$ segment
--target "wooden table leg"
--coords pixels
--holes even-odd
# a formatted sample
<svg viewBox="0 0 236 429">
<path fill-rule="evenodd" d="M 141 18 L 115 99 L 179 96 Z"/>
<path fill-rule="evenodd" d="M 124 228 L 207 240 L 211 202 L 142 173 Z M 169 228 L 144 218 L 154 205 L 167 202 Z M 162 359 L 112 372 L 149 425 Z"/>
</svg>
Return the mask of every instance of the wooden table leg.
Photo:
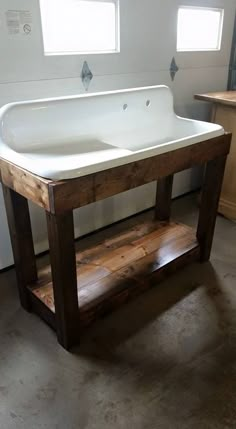
<svg viewBox="0 0 236 429">
<path fill-rule="evenodd" d="M 169 176 L 162 178 L 160 178 L 157 182 L 156 203 L 155 216 L 157 220 L 163 221 L 167 221 L 170 219 L 171 211 L 171 199 L 172 195 L 173 179 L 174 175 L 169 175 Z"/>
<path fill-rule="evenodd" d="M 201 197 L 200 210 L 197 232 L 197 237 L 200 245 L 201 251 L 201 259 L 203 262 L 209 260 L 212 246 L 214 232 L 217 214 L 218 205 L 223 181 L 226 161 L 227 157 L 224 156 L 208 162 L 206 165 L 204 180 Z"/>
<path fill-rule="evenodd" d="M 31 308 L 27 286 L 37 280 L 37 274 L 36 261 L 34 251 L 32 232 L 29 212 L 28 201 L 22 196 L 7 187 L 2 185 L 9 228 L 12 246 L 15 265 L 18 287 L 21 305 L 29 312 Z"/>
<path fill-rule="evenodd" d="M 79 312 L 77 286 L 76 263 L 74 237 L 73 212 L 71 211 L 64 215 L 58 216 L 47 213 L 47 219 L 49 243 L 53 285 L 58 341 L 67 350 L 72 346 L 78 343 L 80 331 L 79 320 Z"/>
</svg>

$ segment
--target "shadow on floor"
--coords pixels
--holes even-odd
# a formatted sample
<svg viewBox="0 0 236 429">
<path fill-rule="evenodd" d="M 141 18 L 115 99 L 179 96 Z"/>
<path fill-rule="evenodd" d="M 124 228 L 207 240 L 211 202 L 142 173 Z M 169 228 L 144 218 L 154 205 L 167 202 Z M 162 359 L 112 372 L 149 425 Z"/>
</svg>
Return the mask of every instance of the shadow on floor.
<svg viewBox="0 0 236 429">
<path fill-rule="evenodd" d="M 178 303 L 189 297 L 199 288 L 204 291 L 201 305 L 211 305 L 215 310 L 220 328 L 224 330 L 230 325 L 231 319 L 228 313 L 227 298 L 224 293 L 221 281 L 213 265 L 209 262 L 204 264 L 193 264 L 179 271 L 170 277 L 165 281 L 159 284 L 153 289 L 141 295 L 133 301 L 120 308 L 110 315 L 98 321 L 83 333 L 80 346 L 73 349 L 73 353 L 95 356 L 94 354 L 109 360 L 109 355 L 112 355 L 118 346 L 134 336 L 174 307 Z M 200 309 L 194 309 L 200 312 Z"/>
</svg>

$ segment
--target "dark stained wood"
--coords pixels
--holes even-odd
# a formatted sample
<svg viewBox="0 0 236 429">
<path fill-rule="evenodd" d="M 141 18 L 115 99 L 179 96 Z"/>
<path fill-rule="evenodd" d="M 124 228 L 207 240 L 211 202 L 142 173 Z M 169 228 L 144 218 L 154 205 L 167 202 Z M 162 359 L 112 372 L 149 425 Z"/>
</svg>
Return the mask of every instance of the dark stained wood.
<svg viewBox="0 0 236 429">
<path fill-rule="evenodd" d="M 58 341 L 63 347 L 67 349 L 78 342 L 80 333 L 78 300 L 77 293 L 76 261 L 75 256 L 74 232 L 73 219 L 73 212 L 67 214 L 62 216 L 57 216 L 47 213 L 47 219 L 49 243 L 53 285 L 53 290 L 55 306 L 57 333 Z"/>
<path fill-rule="evenodd" d="M 67 349 L 78 342 L 80 335 L 80 326 L 88 324 L 98 316 L 106 313 L 132 297 L 152 286 L 179 267 L 200 257 L 203 261 L 209 259 L 214 230 L 218 203 L 226 158 L 230 148 L 231 134 L 225 135 L 152 157 L 82 177 L 63 181 L 54 181 L 41 178 L 0 158 L 1 180 L 4 186 L 4 191 L 22 305 L 28 310 L 30 306 L 57 330 L 58 341 Z M 207 164 L 197 235 L 188 227 L 174 223 L 156 222 L 140 225 L 75 255 L 73 216 L 72 210 L 156 180 L 158 180 L 156 218 L 169 220 L 172 182 L 173 174 L 199 164 Z M 37 278 L 30 221 L 26 197 L 47 210 L 47 218 L 51 263 L 51 267 L 45 267 Z"/>
<path fill-rule="evenodd" d="M 197 237 L 200 244 L 201 252 L 201 260 L 205 261 L 209 260 L 212 246 L 214 232 L 220 195 L 224 174 L 226 161 L 227 157 L 223 156 L 208 162 L 206 166 L 205 174 L 201 197 L 199 219 L 197 233 Z"/>
<path fill-rule="evenodd" d="M 88 264 L 93 263 L 94 259 L 100 258 L 109 253 L 111 250 L 120 248 L 138 240 L 145 236 L 155 232 L 158 234 L 158 231 L 161 229 L 162 234 L 171 229 L 171 224 L 157 221 L 153 220 L 149 220 L 135 225 L 128 229 L 126 227 L 120 234 L 112 235 L 111 237 L 103 239 L 102 241 L 95 246 L 89 247 L 85 250 L 76 253 L 76 259 L 78 263 Z M 110 227 L 105 229 L 104 233 L 109 231 Z M 123 221 L 119 222 L 120 228 L 123 223 Z"/>
<path fill-rule="evenodd" d="M 171 202 L 173 183 L 173 175 L 169 175 L 169 176 L 162 178 L 160 178 L 157 182 L 156 202 L 155 215 L 156 219 L 160 220 L 161 221 L 168 220 L 170 219 L 171 211 Z"/>
<path fill-rule="evenodd" d="M 31 308 L 32 312 L 33 312 L 45 321 L 52 329 L 56 331 L 56 325 L 55 312 L 51 311 L 49 307 L 42 302 L 42 300 L 38 299 L 36 295 L 34 294 L 30 288 L 28 288 L 30 302 L 31 304 Z"/>
<path fill-rule="evenodd" d="M 169 263 L 160 267 L 159 269 L 150 273 L 146 271 L 142 278 L 126 277 L 122 275 L 123 273 L 112 274 L 110 278 L 106 278 L 103 282 L 93 285 L 88 285 L 87 290 L 83 289 L 79 294 L 79 298 L 83 303 L 81 310 L 81 325 L 86 326 L 93 322 L 98 318 L 107 314 L 132 299 L 151 288 L 157 286 L 160 282 L 180 268 L 199 259 L 200 252 L 199 247 L 194 247 L 185 253 Z M 150 266 L 155 266 L 155 260 L 151 260 L 151 255 L 149 259 Z M 139 263 L 135 266 L 139 267 Z M 91 290 L 94 294 L 90 294 Z M 146 269 L 146 264 L 143 269 Z"/>
<path fill-rule="evenodd" d="M 14 259 L 19 293 L 21 304 L 26 310 L 30 311 L 31 309 L 27 285 L 36 281 L 37 279 L 37 272 L 36 265 L 33 242 L 30 218 L 28 204 L 27 200 L 23 197 L 7 187 L 3 186 L 3 192 L 9 228 Z"/>
<path fill-rule="evenodd" d="M 206 162 L 214 158 L 228 154 L 230 147 L 230 141 L 224 135 L 206 141 L 175 150 L 149 158 L 114 168 L 91 174 L 91 175 L 70 180 L 53 182 L 49 183 L 50 193 L 50 208 L 53 213 L 60 213 L 86 205 L 112 196 L 120 193 L 173 174 L 178 172 Z"/>
<path fill-rule="evenodd" d="M 21 195 L 45 209 L 49 211 L 50 210 L 49 193 L 49 186 L 50 180 L 45 179 L 35 175 L 26 170 L 11 163 L 10 162 L 0 158 L 1 182 L 16 192 Z"/>
<path fill-rule="evenodd" d="M 199 259 L 200 250 L 194 230 L 184 225 L 173 223 L 159 223 L 150 221 L 138 226 L 139 236 L 135 233 L 135 228 L 127 230 L 83 251 L 78 251 L 76 256 L 77 264 L 77 284 L 81 325 L 87 325 L 98 317 L 110 311 L 126 301 L 158 283 L 167 273 L 171 273 L 187 262 Z M 52 283 L 49 266 L 40 270 L 38 282 L 30 286 L 31 293 L 35 295 L 51 312 L 55 312 L 55 307 Z"/>
<path fill-rule="evenodd" d="M 50 209 L 52 213 L 63 213 L 66 211 L 81 207 L 90 204 L 94 202 L 94 174 L 85 176 L 79 178 L 71 179 L 64 181 L 60 181 L 52 182 L 49 187 L 50 205 Z"/>
</svg>

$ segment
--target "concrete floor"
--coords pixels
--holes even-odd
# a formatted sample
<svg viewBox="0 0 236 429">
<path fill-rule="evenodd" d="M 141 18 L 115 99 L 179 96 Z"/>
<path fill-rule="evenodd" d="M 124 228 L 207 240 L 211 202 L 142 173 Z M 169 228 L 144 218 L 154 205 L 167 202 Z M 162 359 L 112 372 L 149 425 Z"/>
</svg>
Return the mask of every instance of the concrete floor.
<svg viewBox="0 0 236 429">
<path fill-rule="evenodd" d="M 192 265 L 174 275 L 154 289 L 92 326 L 83 337 L 81 346 L 69 353 L 62 349 L 57 343 L 55 334 L 35 315 L 26 313 L 20 307 L 17 295 L 15 274 L 13 269 L 0 275 L 0 429 L 111 429 L 219 429 L 236 428 L 236 224 L 218 217 L 214 246 L 210 263 Z M 196 221 L 196 194 L 173 202 L 173 211 L 176 218 L 191 225 Z"/>
</svg>

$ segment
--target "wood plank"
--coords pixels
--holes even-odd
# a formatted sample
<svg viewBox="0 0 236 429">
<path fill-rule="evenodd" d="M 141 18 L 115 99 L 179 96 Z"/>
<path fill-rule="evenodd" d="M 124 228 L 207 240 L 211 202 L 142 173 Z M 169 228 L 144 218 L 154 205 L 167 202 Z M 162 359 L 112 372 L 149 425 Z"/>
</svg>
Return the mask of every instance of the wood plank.
<svg viewBox="0 0 236 429">
<path fill-rule="evenodd" d="M 13 253 L 19 294 L 21 305 L 30 312 L 31 308 L 27 286 L 28 284 L 37 281 L 37 272 L 33 241 L 28 204 L 26 199 L 12 190 L 3 185 L 3 192 L 10 234 Z"/>
<path fill-rule="evenodd" d="M 131 245 L 125 245 L 127 246 L 122 246 L 121 248 L 108 252 L 104 255 L 93 261 L 94 264 L 100 266 L 104 267 L 110 271 L 111 272 L 117 271 L 118 269 L 122 268 L 128 264 L 138 260 L 145 256 L 145 251 L 140 247 L 135 247 Z"/>
<path fill-rule="evenodd" d="M 78 179 L 71 179 L 63 181 L 59 181 L 51 182 L 49 187 L 50 191 L 50 209 L 52 213 L 60 213 L 90 204 L 94 201 L 94 175 L 89 175 L 87 176 L 83 176 Z M 60 192 L 57 192 L 59 188 Z M 54 198 L 56 194 L 57 198 Z M 58 197 L 60 200 L 59 202 Z"/>
<path fill-rule="evenodd" d="M 31 307 L 32 311 L 46 322 L 52 329 L 56 331 L 56 326 L 55 311 L 51 311 L 48 305 L 45 305 L 42 300 L 38 299 L 36 295 L 29 289 L 29 298 L 31 303 Z"/>
<path fill-rule="evenodd" d="M 192 250 L 198 247 L 198 242 L 191 237 L 180 238 L 178 243 L 174 241 L 167 246 L 162 247 L 129 265 L 124 268 L 118 270 L 112 274 L 94 284 L 90 284 L 85 287 L 78 289 L 79 300 L 81 312 L 85 312 L 88 308 L 93 307 L 95 302 L 101 303 L 108 297 L 112 297 L 113 293 L 118 294 L 122 292 L 129 294 L 135 294 L 135 290 L 140 288 L 142 284 L 142 289 L 146 289 L 149 282 L 149 277 L 170 263 Z M 127 286 L 129 290 L 126 292 Z"/>
<path fill-rule="evenodd" d="M 80 242 L 76 243 L 78 248 L 76 253 L 77 269 L 77 282 L 80 288 L 90 283 L 94 283 L 112 273 L 112 271 L 102 266 L 99 266 L 99 259 L 108 257 L 112 259 L 112 252 L 125 246 L 132 244 L 137 247 L 143 247 L 142 255 L 150 253 L 157 248 L 157 243 L 154 238 L 158 237 L 163 243 L 163 234 L 165 237 L 165 243 L 168 243 L 168 237 L 183 235 L 187 227 L 179 225 L 177 230 L 175 223 L 170 223 L 158 222 L 154 220 L 146 220 L 146 221 L 132 227 L 116 234 L 95 245 L 90 246 L 84 250 L 80 251 Z M 52 278 L 50 264 L 39 270 L 39 277 L 32 287 L 37 295 L 38 291 L 43 285 L 46 295 L 51 285 Z M 125 258 L 121 266 L 125 266 L 126 259 Z M 106 232 L 111 231 L 111 228 L 106 228 Z M 188 227 L 186 232 L 189 232 Z M 148 248 L 148 242 L 150 247 Z"/>
<path fill-rule="evenodd" d="M 164 177 L 206 162 L 214 158 L 228 154 L 230 147 L 230 142 L 228 138 L 223 135 L 209 140 L 145 159 L 114 168 L 95 173 L 86 177 L 77 178 L 70 180 L 52 182 L 49 184 L 51 200 L 51 209 L 53 213 L 62 213 L 112 196 L 117 194 L 137 187 Z"/>
<path fill-rule="evenodd" d="M 147 235 L 137 240 L 132 243 L 135 247 L 142 247 L 145 252 L 145 254 L 149 254 L 155 251 L 156 249 L 165 248 L 170 244 L 173 246 L 175 245 L 175 240 L 179 241 L 182 237 L 183 238 L 190 236 L 193 241 L 196 237 L 190 233 L 193 231 L 185 225 L 178 224 L 177 228 L 175 223 L 170 223 L 168 227 L 168 224 L 158 231 L 154 231 Z"/>
<path fill-rule="evenodd" d="M 99 242 L 95 245 L 89 246 L 84 250 L 76 252 L 76 257 L 77 263 L 83 263 L 87 264 L 92 262 L 99 257 L 102 257 L 111 252 L 112 249 L 117 249 L 123 246 L 125 246 L 138 239 L 154 231 L 161 229 L 162 232 L 170 228 L 170 225 L 167 223 L 150 220 L 141 223 L 130 228 L 128 230 L 126 229 L 112 236 L 113 237 L 106 238 Z M 112 227 L 107 227 L 103 234 L 110 231 Z M 120 222 L 120 227 L 122 224 Z"/>
<path fill-rule="evenodd" d="M 157 220 L 162 221 L 166 220 L 167 222 L 170 218 L 171 212 L 171 200 L 172 196 L 173 180 L 174 176 L 173 175 L 169 175 L 169 176 L 162 178 L 158 179 L 157 184 L 156 199 L 156 203 L 155 216 Z"/>
<path fill-rule="evenodd" d="M 111 273 L 109 270 L 103 267 L 98 266 L 90 264 L 77 262 L 77 282 L 79 281 L 80 282 L 80 286 L 82 287 L 91 282 L 95 282 Z M 41 287 L 42 285 L 46 285 L 51 283 L 52 274 L 51 273 L 51 267 L 49 266 L 44 267 L 46 268 L 41 268 L 39 271 L 39 278 L 37 282 L 34 282 L 34 288 L 37 289 Z"/>
<path fill-rule="evenodd" d="M 93 295 L 91 295 L 89 290 L 82 290 L 79 296 L 80 300 L 82 294 L 88 293 L 87 304 L 86 306 L 85 303 L 81 309 L 81 326 L 87 326 L 98 318 L 110 313 L 111 312 L 128 301 L 133 299 L 142 293 L 156 286 L 168 276 L 174 273 L 178 269 L 182 267 L 187 263 L 190 263 L 198 260 L 200 252 L 199 247 L 195 247 L 168 264 L 164 265 L 157 270 L 154 271 L 147 276 L 145 274 L 145 281 L 141 282 L 131 278 L 117 278 L 114 274 L 115 280 L 107 278 L 107 284 L 97 285 L 97 298 L 93 291 Z M 110 286 L 109 293 L 106 289 L 106 295 L 104 292 L 104 286 Z"/>
<path fill-rule="evenodd" d="M 66 349 L 78 342 L 80 333 L 79 324 L 79 313 L 77 291 L 76 261 L 75 257 L 74 236 L 73 213 L 71 212 L 63 216 L 55 216 L 48 213 L 47 219 L 49 243 L 53 285 L 53 292 L 55 304 L 56 321 L 58 342 Z"/>
<path fill-rule="evenodd" d="M 207 101 L 213 103 L 222 104 L 228 106 L 236 107 L 236 91 L 224 91 L 222 92 L 216 92 L 201 94 L 196 94 L 194 97 L 195 99 L 203 101 Z"/>
<path fill-rule="evenodd" d="M 201 260 L 205 261 L 209 260 L 212 246 L 214 232 L 216 223 L 217 211 L 223 180 L 227 156 L 224 156 L 211 161 L 207 163 L 205 174 L 204 182 L 202 190 L 201 199 L 199 219 L 197 233 L 197 237 L 200 244 L 201 252 Z"/>
<path fill-rule="evenodd" d="M 101 243 L 82 252 L 78 252 L 77 259 L 77 282 L 80 317 L 81 325 L 87 325 L 98 317 L 104 314 L 145 290 L 155 285 L 169 272 L 173 272 L 188 261 L 199 259 L 199 245 L 196 239 L 195 232 L 190 228 L 184 225 L 173 223 L 160 223 L 156 230 L 151 227 L 151 222 L 142 223 L 142 235 L 139 227 L 140 236 L 135 238 L 134 234 L 130 235 L 130 231 L 125 230 L 114 237 L 104 241 L 113 243 L 114 248 L 107 249 L 105 245 Z M 30 287 L 31 292 L 48 307 L 50 311 L 55 312 L 52 282 L 48 277 L 49 270 L 45 268 L 42 272 L 44 277 Z M 98 247 L 109 250 L 104 256 L 99 255 Z M 153 227 L 157 227 L 157 222 L 153 221 Z M 131 254 L 135 255 L 132 259 Z M 129 235 L 129 241 L 126 240 Z"/>
<path fill-rule="evenodd" d="M 1 181 L 2 183 L 13 190 L 17 193 L 21 195 L 45 209 L 50 211 L 49 186 L 50 181 L 35 175 L 30 172 L 19 167 L 1 158 L 0 157 Z"/>
</svg>

